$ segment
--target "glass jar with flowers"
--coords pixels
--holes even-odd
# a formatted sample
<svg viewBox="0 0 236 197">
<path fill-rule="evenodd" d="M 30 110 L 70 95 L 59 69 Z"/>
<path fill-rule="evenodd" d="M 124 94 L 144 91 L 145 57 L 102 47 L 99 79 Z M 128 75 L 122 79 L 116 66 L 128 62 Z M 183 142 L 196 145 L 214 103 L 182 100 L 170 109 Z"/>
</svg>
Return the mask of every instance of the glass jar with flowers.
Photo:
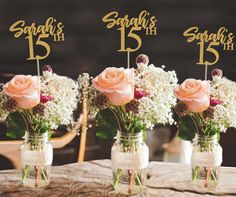
<svg viewBox="0 0 236 197">
<path fill-rule="evenodd" d="M 18 139 L 24 137 L 24 142 L 20 148 L 22 171 L 22 182 L 24 186 L 35 187 L 42 187 L 46 186 L 50 183 L 51 167 L 53 159 L 53 149 L 49 140 L 52 130 L 57 128 L 60 124 L 69 125 L 73 124 L 72 114 L 77 106 L 77 96 L 78 86 L 73 80 L 65 77 L 59 76 L 52 72 L 51 66 L 46 65 L 43 69 L 43 74 L 40 78 L 36 76 L 26 75 L 17 75 L 10 81 L 2 86 L 0 93 L 0 111 L 2 112 L 0 116 L 1 121 L 6 121 L 8 126 L 7 131 L 7 136 L 11 138 Z"/>
<path fill-rule="evenodd" d="M 222 78 L 222 71 L 218 69 L 214 69 L 212 72 L 213 81 L 204 81 L 192 79 L 187 79 L 180 85 L 174 89 L 174 93 L 178 101 L 175 107 L 175 111 L 179 116 L 178 126 L 179 130 L 179 137 L 185 140 L 193 140 L 192 159 L 192 179 L 194 184 L 204 187 L 214 187 L 219 183 L 220 169 L 222 161 L 222 148 L 219 143 L 220 133 L 225 132 L 228 127 L 236 127 L 236 83 L 225 78 Z"/>
<path fill-rule="evenodd" d="M 101 74 L 94 78 L 85 73 L 79 76 L 79 82 L 80 98 L 87 97 L 89 104 L 89 119 L 96 119 L 97 127 L 97 136 L 103 138 L 115 138 L 116 140 L 111 149 L 111 154 L 113 177 L 113 186 L 119 192 L 130 195 L 144 192 L 149 158 L 149 150 L 145 142 L 146 131 L 152 129 L 155 124 L 159 124 L 173 123 L 171 107 L 175 105 L 176 99 L 173 94 L 173 89 L 177 84 L 177 79 L 174 71 L 165 72 L 162 68 L 152 65 L 148 65 L 149 60 L 147 56 L 143 54 L 136 57 L 137 69 L 131 68 L 126 69 L 113 67 L 106 68 Z"/>
</svg>

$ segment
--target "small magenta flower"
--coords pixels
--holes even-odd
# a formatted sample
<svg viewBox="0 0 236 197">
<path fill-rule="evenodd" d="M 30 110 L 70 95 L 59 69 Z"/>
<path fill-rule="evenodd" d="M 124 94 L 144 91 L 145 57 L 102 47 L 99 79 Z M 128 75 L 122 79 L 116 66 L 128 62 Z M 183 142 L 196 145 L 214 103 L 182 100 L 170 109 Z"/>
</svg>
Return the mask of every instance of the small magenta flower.
<svg viewBox="0 0 236 197">
<path fill-rule="evenodd" d="M 54 98 L 52 96 L 46 95 L 41 94 L 40 97 L 40 102 L 43 103 L 43 104 L 48 102 L 49 101 L 53 100 Z"/>
<path fill-rule="evenodd" d="M 215 107 L 213 106 L 219 105 L 224 103 L 220 100 L 212 97 L 210 97 L 210 106 Z"/>
<path fill-rule="evenodd" d="M 141 54 L 137 56 L 136 59 L 136 64 L 143 64 L 147 66 L 149 62 L 149 57 L 148 56 L 144 54 Z"/>
<path fill-rule="evenodd" d="M 46 72 L 51 72 L 52 73 L 53 71 L 52 67 L 49 65 L 44 65 L 42 69 L 43 72 L 48 71 Z"/>
<path fill-rule="evenodd" d="M 220 69 L 214 68 L 216 69 L 213 69 L 211 73 L 212 77 L 217 76 L 221 78 L 223 75 L 223 71 Z"/>
<path fill-rule="evenodd" d="M 138 99 L 138 100 L 142 98 L 150 95 L 151 94 L 143 90 L 138 90 L 135 86 L 134 91 L 134 98 Z"/>
</svg>

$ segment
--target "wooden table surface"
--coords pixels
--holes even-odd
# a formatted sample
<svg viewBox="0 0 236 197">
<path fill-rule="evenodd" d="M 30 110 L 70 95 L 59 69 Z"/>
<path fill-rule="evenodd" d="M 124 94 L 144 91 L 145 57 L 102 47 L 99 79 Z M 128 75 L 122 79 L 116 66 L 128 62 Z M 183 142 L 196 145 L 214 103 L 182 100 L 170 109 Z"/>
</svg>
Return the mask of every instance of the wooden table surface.
<svg viewBox="0 0 236 197">
<path fill-rule="evenodd" d="M 51 183 L 47 188 L 35 190 L 30 188 L 22 187 L 20 183 L 20 170 L 14 170 L 0 171 L 0 197 L 36 197 L 34 196 L 43 197 L 97 197 L 101 196 L 108 197 L 122 197 L 126 195 L 115 193 L 111 184 L 111 170 L 110 166 L 111 164 L 110 160 L 99 160 L 95 161 L 92 161 L 61 166 L 53 167 L 52 170 L 52 178 Z M 192 185 L 190 178 L 190 166 L 180 164 L 156 162 L 150 162 L 148 173 L 148 178 L 146 194 L 142 196 L 155 197 L 198 197 L 202 196 L 206 197 L 211 196 L 236 196 L 236 168 L 222 167 L 220 183 L 217 188 L 213 189 L 197 188 Z"/>
</svg>

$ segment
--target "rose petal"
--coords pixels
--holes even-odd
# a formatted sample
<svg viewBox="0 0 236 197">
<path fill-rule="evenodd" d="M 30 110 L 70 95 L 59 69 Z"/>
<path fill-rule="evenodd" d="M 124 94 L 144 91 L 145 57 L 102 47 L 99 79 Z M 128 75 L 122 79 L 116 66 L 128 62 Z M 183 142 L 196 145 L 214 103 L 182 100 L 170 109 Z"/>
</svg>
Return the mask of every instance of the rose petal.
<svg viewBox="0 0 236 197">
<path fill-rule="evenodd" d="M 201 112 L 205 110 L 209 107 L 210 101 L 210 82 L 208 81 L 204 81 L 192 79 L 186 79 L 182 84 L 175 88 L 173 92 L 176 98 L 177 98 L 188 105 L 190 111 L 195 112 Z"/>
<path fill-rule="evenodd" d="M 134 95 L 134 84 L 133 86 L 134 80 L 134 70 L 132 69 L 117 68 L 113 67 L 108 67 L 110 68 L 105 69 L 102 73 L 92 80 L 92 83 L 95 89 L 105 94 L 109 97 L 111 104 L 116 105 L 123 105 L 129 102 L 133 99 Z"/>
<path fill-rule="evenodd" d="M 4 85 L 3 90 L 5 94 L 13 98 L 18 102 L 18 107 L 26 109 L 31 108 L 37 105 L 40 101 L 40 93 L 39 95 L 40 89 L 40 82 L 38 77 L 37 76 L 25 75 L 16 75 L 13 79 L 6 84 Z"/>
</svg>

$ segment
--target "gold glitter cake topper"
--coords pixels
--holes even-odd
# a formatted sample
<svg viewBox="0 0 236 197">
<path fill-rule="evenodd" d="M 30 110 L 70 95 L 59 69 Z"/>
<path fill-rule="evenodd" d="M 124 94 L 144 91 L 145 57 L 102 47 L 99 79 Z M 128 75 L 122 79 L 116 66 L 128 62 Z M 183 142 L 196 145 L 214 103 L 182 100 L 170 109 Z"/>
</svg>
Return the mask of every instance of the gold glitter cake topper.
<svg viewBox="0 0 236 197">
<path fill-rule="evenodd" d="M 234 50 L 234 34 L 231 32 L 225 27 L 220 27 L 216 33 L 209 33 L 208 29 L 203 32 L 200 32 L 198 27 L 194 26 L 189 28 L 183 32 L 183 36 L 187 37 L 187 43 L 191 43 L 195 41 L 199 47 L 199 56 L 197 64 L 201 65 L 205 65 L 205 79 L 207 79 L 207 68 L 209 65 L 213 65 L 217 63 L 219 60 L 220 56 L 219 52 L 221 47 L 224 51 L 230 51 Z"/>
<path fill-rule="evenodd" d="M 145 10 L 144 10 L 139 13 L 139 14 L 137 18 L 132 17 L 132 18 L 127 15 L 120 17 L 118 12 L 114 11 L 110 12 L 103 17 L 102 20 L 106 25 L 107 29 L 116 28 L 119 32 L 120 30 L 120 49 L 117 50 L 120 52 L 128 52 L 126 51 L 132 52 L 137 51 L 142 45 L 142 41 L 141 37 L 137 34 L 137 32 L 142 31 L 144 31 L 146 36 L 152 35 L 156 35 L 157 33 L 157 24 L 156 26 L 157 21 L 156 17 L 149 14 L 151 13 Z M 133 39 L 133 42 L 136 42 L 136 47 L 132 48 L 126 46 L 126 38 Z"/>
<path fill-rule="evenodd" d="M 102 19 L 102 21 L 107 24 L 106 25 L 107 29 L 117 28 L 115 29 L 120 32 L 120 48 L 117 50 L 120 52 L 127 52 L 127 64 L 129 68 L 130 51 L 131 52 L 132 52 L 136 51 L 141 48 L 142 44 L 142 39 L 138 33 L 139 32 L 143 31 L 145 35 L 145 36 L 156 35 L 157 33 L 157 21 L 156 17 L 151 15 L 149 11 L 144 10 L 139 13 L 138 17 L 131 17 L 127 14 L 123 16 L 120 16 L 119 12 L 115 11 L 112 11 L 106 14 Z M 128 38 L 129 39 L 128 41 L 134 45 L 133 47 L 129 46 L 128 47 L 126 42 Z"/>
<path fill-rule="evenodd" d="M 47 41 L 50 37 L 52 38 L 54 42 L 58 42 L 66 40 L 65 39 L 65 35 L 63 31 L 64 26 L 61 22 L 57 22 L 56 18 L 50 17 L 46 20 L 45 24 L 36 26 L 35 22 L 31 23 L 31 25 L 26 25 L 26 22 L 23 20 L 19 20 L 15 22 L 10 26 L 9 30 L 14 33 L 14 37 L 17 38 L 23 37 L 28 40 L 29 52 L 29 56 L 26 60 L 42 60 L 49 56 L 51 50 L 50 46 Z M 41 52 L 42 50 L 42 54 L 35 54 L 35 49 L 36 47 L 40 49 Z"/>
</svg>

